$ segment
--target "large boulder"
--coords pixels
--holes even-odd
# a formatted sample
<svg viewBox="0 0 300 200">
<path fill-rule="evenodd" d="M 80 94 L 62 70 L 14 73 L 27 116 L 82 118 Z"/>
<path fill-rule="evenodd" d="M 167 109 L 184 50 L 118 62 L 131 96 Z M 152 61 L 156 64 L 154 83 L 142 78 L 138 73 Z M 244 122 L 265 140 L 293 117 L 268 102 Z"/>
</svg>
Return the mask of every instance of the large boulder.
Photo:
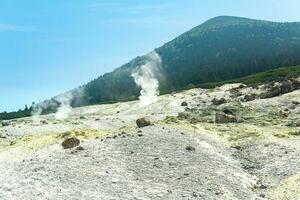
<svg viewBox="0 0 300 200">
<path fill-rule="evenodd" d="M 79 145 L 80 144 L 80 140 L 74 137 L 69 138 L 65 139 L 62 143 L 62 147 L 65 149 L 73 148 Z"/>
<path fill-rule="evenodd" d="M 290 80 L 292 83 L 294 88 L 296 89 L 300 89 L 300 78 L 299 77 L 297 78 L 291 78 Z"/>
<path fill-rule="evenodd" d="M 283 94 L 291 92 L 295 90 L 294 85 L 293 87 L 293 82 L 290 80 L 286 80 L 288 81 L 283 81 L 280 86 L 281 92 Z"/>
<path fill-rule="evenodd" d="M 148 119 L 144 117 L 145 118 L 140 118 L 136 120 L 136 123 L 139 128 L 152 125 L 151 121 Z"/>
<path fill-rule="evenodd" d="M 236 116 L 229 114 L 227 114 L 223 112 L 217 112 L 215 115 L 215 123 L 230 123 L 237 122 L 237 120 Z"/>
<path fill-rule="evenodd" d="M 260 93 L 260 98 L 264 99 L 265 98 L 271 98 L 277 96 L 281 94 L 281 89 L 280 85 L 275 85 L 273 86 L 272 86 L 265 92 L 261 94 Z"/>
</svg>

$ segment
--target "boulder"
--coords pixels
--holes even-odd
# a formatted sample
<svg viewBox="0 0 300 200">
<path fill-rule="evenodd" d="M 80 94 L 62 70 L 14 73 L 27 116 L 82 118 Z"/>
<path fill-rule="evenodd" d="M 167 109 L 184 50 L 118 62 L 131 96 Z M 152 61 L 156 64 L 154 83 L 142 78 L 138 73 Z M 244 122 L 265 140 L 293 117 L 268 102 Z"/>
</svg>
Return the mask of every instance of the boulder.
<svg viewBox="0 0 300 200">
<path fill-rule="evenodd" d="M 69 138 L 65 139 L 62 143 L 62 147 L 65 149 L 73 148 L 79 145 L 80 144 L 80 140 L 74 137 Z"/>
<path fill-rule="evenodd" d="M 272 86 L 265 92 L 261 94 L 260 93 L 260 98 L 264 99 L 265 98 L 271 98 L 277 96 L 281 94 L 281 87 L 279 85 L 275 85 L 273 86 Z"/>
<path fill-rule="evenodd" d="M 11 122 L 9 121 L 2 121 L 1 123 L 3 127 L 6 126 L 10 126 L 11 124 Z"/>
<path fill-rule="evenodd" d="M 283 81 L 280 86 L 281 92 L 283 94 L 291 92 L 295 90 L 294 86 L 293 85 L 292 81 L 288 80 L 287 81 Z"/>
<path fill-rule="evenodd" d="M 217 112 L 215 115 L 215 123 L 230 123 L 237 122 L 237 120 L 236 116 L 229 114 L 227 114 L 223 112 Z"/>
<path fill-rule="evenodd" d="M 188 106 L 187 102 L 185 101 L 181 103 L 181 106 Z"/>
<path fill-rule="evenodd" d="M 139 118 L 141 119 L 137 119 L 136 122 L 136 123 L 139 128 L 152 125 L 151 121 L 149 119 L 145 118 Z"/>
</svg>

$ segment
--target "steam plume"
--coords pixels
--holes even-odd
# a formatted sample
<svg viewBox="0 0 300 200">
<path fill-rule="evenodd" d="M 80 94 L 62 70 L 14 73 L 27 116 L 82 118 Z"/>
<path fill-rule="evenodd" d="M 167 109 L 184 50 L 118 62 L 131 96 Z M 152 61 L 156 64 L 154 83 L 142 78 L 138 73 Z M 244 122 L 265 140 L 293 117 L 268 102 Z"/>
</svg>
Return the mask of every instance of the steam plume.
<svg viewBox="0 0 300 200">
<path fill-rule="evenodd" d="M 143 107 L 156 102 L 158 101 L 159 89 L 158 91 L 159 86 L 159 82 L 157 78 L 158 73 L 162 63 L 160 56 L 154 51 L 146 55 L 146 59 L 145 64 L 136 69 L 131 75 L 133 77 L 136 84 L 138 86 L 141 88 L 139 99 L 140 99 L 139 106 Z"/>
<path fill-rule="evenodd" d="M 34 124 L 36 124 L 40 122 L 40 116 L 42 113 L 42 108 L 40 106 L 34 105 L 32 110 L 31 113 L 32 119 Z"/>
<path fill-rule="evenodd" d="M 72 92 L 69 92 L 65 93 L 56 97 L 55 96 L 55 101 L 57 101 L 59 105 L 59 106 L 56 113 L 55 114 L 55 118 L 59 120 L 63 120 L 68 118 L 72 111 L 71 102 L 74 97 Z"/>
</svg>

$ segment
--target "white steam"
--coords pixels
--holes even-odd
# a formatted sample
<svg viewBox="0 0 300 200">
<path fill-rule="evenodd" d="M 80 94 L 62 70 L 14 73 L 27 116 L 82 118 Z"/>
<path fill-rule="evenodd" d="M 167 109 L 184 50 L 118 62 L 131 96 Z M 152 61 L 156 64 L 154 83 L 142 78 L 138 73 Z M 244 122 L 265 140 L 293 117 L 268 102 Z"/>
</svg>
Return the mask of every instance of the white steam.
<svg viewBox="0 0 300 200">
<path fill-rule="evenodd" d="M 43 109 L 39 106 L 35 106 L 37 105 L 33 106 L 33 108 L 31 112 L 32 119 L 34 124 L 38 124 L 40 121 L 40 116 L 42 113 Z"/>
<path fill-rule="evenodd" d="M 84 92 L 83 88 L 78 88 L 73 90 L 57 96 L 48 100 L 42 102 L 34 105 L 31 113 L 34 123 L 39 123 L 40 121 L 40 115 L 44 113 L 42 112 L 45 111 L 49 113 L 49 110 L 56 110 L 56 112 L 54 115 L 55 119 L 59 120 L 63 120 L 68 118 L 72 112 L 72 108 L 71 104 L 74 103 L 80 103 L 79 100 L 80 102 L 83 96 L 84 98 Z"/>
<path fill-rule="evenodd" d="M 157 78 L 158 73 L 162 63 L 162 61 L 159 55 L 154 51 L 146 55 L 146 60 L 145 64 L 136 69 L 131 75 L 133 77 L 136 84 L 138 86 L 141 88 L 139 99 L 140 99 L 139 106 L 142 107 L 149 105 L 158 101 L 159 89 L 158 91 L 159 86 L 159 82 Z"/>
<path fill-rule="evenodd" d="M 59 102 L 60 105 L 59 106 L 56 113 L 55 114 L 55 118 L 58 120 L 63 120 L 68 118 L 72 111 L 71 102 L 73 98 L 73 97 L 72 93 L 68 93 L 64 94 L 55 98 L 56 101 Z"/>
</svg>

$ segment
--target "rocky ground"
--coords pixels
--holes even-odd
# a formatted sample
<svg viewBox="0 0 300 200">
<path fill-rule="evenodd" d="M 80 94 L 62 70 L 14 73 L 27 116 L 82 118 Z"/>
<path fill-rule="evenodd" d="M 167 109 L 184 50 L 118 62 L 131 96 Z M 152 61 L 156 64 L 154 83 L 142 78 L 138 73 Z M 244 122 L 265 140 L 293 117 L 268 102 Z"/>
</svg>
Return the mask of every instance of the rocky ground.
<svg viewBox="0 0 300 200">
<path fill-rule="evenodd" d="M 248 87 L 241 84 L 232 84 L 213 89 L 194 89 L 174 94 L 160 96 L 159 101 L 141 109 L 136 101 L 105 105 L 92 106 L 74 109 L 70 117 L 62 121 L 56 120 L 52 114 L 35 118 L 27 118 L 2 122 L 0 129 L 0 199 L 229 199 L 300 199 L 300 91 L 297 80 L 262 85 L 255 87 Z M 135 120 L 146 117 L 137 124 Z"/>
</svg>

